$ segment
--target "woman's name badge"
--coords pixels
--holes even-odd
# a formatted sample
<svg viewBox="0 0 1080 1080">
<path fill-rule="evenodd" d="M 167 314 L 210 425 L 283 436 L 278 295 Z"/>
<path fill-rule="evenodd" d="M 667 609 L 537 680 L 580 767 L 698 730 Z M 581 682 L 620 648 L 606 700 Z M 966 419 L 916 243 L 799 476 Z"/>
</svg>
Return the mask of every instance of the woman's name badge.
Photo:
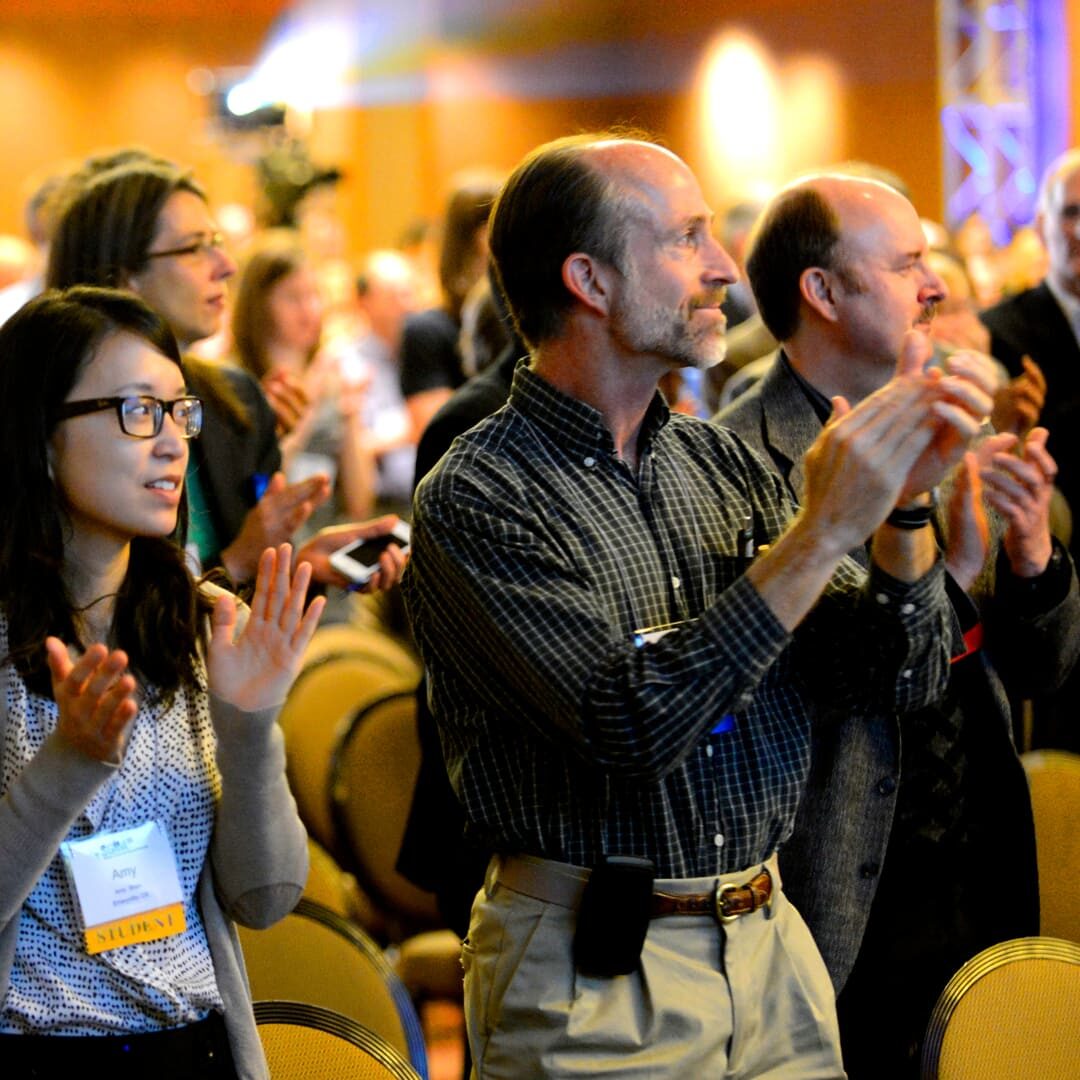
<svg viewBox="0 0 1080 1080">
<path fill-rule="evenodd" d="M 62 842 L 60 850 L 71 882 L 77 895 L 84 925 L 87 952 L 93 954 L 140 942 L 148 942 L 183 932 L 186 928 L 182 891 L 177 874 L 175 858 L 167 836 L 157 822 L 148 822 L 127 830 L 98 834 L 83 840 Z"/>
</svg>

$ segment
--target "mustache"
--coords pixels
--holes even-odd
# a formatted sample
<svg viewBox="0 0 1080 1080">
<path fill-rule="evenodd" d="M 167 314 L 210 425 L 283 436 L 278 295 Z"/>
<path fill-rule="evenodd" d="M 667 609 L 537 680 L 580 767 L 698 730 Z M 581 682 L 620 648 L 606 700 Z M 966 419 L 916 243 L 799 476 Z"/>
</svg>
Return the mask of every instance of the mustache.
<svg viewBox="0 0 1080 1080">
<path fill-rule="evenodd" d="M 727 290 L 725 285 L 700 294 L 692 298 L 689 304 L 690 311 L 692 312 L 701 308 L 713 308 L 722 305 L 726 299 Z"/>
<path fill-rule="evenodd" d="M 922 306 L 918 317 L 915 323 L 930 323 L 938 312 L 939 302 L 935 300 L 930 300 L 925 302 Z"/>
</svg>

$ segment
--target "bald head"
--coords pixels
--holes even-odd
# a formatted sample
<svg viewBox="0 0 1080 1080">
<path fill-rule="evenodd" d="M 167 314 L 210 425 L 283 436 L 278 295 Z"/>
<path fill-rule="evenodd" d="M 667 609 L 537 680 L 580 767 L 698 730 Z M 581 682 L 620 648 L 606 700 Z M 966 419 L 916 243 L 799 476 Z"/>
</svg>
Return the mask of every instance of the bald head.
<svg viewBox="0 0 1080 1080">
<path fill-rule="evenodd" d="M 1052 212 L 1061 204 L 1064 185 L 1074 176 L 1080 172 L 1080 148 L 1074 148 L 1060 155 L 1048 166 L 1043 175 L 1038 192 L 1037 209 L 1040 214 Z"/>
<path fill-rule="evenodd" d="M 568 256 L 578 251 L 617 268 L 623 265 L 628 224 L 644 214 L 642 202 L 664 182 L 664 173 L 677 177 L 681 168 L 692 181 L 692 175 L 675 155 L 647 141 L 604 135 L 583 135 L 557 140 L 535 149 L 513 170 L 493 208 L 488 239 L 497 277 L 522 337 L 531 347 L 559 335 L 574 300 L 562 281 L 562 266 Z"/>
<path fill-rule="evenodd" d="M 1044 176 L 1040 190 L 1037 226 L 1048 256 L 1049 264 L 1048 273 L 1054 285 L 1080 299 L 1080 149 L 1073 149 L 1060 157 L 1051 165 Z"/>
<path fill-rule="evenodd" d="M 416 273 L 412 265 L 400 252 L 388 250 L 371 252 L 364 261 L 355 283 L 358 303 L 366 315 L 372 332 L 393 350 L 397 350 L 406 316 L 417 309 Z"/>
<path fill-rule="evenodd" d="M 803 308 L 802 291 L 805 271 L 815 268 L 829 272 L 846 289 L 857 292 L 860 286 L 854 266 L 858 251 L 873 244 L 884 223 L 903 219 L 912 238 L 921 235 L 917 214 L 907 199 L 888 185 L 874 179 L 827 173 L 803 178 L 781 191 L 766 207 L 754 233 L 747 262 L 747 274 L 765 324 L 778 341 L 789 341 L 799 329 Z"/>
</svg>

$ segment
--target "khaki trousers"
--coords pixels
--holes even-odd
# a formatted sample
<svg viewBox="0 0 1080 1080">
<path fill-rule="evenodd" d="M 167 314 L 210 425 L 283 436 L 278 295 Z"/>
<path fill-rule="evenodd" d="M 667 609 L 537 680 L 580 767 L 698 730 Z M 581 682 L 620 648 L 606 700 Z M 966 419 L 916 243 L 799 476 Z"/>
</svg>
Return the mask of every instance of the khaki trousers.
<svg viewBox="0 0 1080 1080">
<path fill-rule="evenodd" d="M 483 1080 L 541 1080 L 598 1076 L 664 1080 L 719 1080 L 751 1078 L 774 1080 L 836 1080 L 843 1077 L 833 989 L 822 959 L 802 918 L 780 891 L 775 856 L 767 864 L 775 879 L 772 905 L 723 925 L 710 916 L 671 916 L 652 920 L 637 972 L 610 978 L 583 976 L 574 969 L 571 956 L 576 910 L 517 892 L 498 881 L 497 856 L 473 905 L 469 935 L 463 947 L 466 1019 L 475 1076 Z M 665 892 L 710 893 L 717 879 L 658 879 L 654 887 Z M 534 859 L 553 873 L 585 876 L 585 870 Z M 762 869 L 758 865 L 720 880 L 743 885 Z"/>
</svg>

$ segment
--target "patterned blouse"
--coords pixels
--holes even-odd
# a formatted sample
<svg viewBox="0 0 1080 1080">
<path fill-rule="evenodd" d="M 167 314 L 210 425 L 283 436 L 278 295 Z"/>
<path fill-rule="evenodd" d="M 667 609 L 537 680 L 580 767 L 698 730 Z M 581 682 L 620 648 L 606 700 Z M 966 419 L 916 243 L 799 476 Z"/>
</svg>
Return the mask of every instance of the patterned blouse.
<svg viewBox="0 0 1080 1080">
<path fill-rule="evenodd" d="M 145 1032 L 195 1022 L 222 1005 L 196 897 L 197 883 L 208 852 L 220 782 L 214 761 L 215 740 L 203 674 L 201 687 L 181 689 L 167 705 L 153 689 L 145 690 L 121 765 L 84 808 L 72 807 L 73 824 L 66 839 L 73 840 L 159 821 L 175 855 L 188 927 L 182 934 L 90 955 L 86 952 L 78 903 L 59 852 L 23 904 L 10 986 L 0 1017 L 0 1032 L 11 1034 L 95 1035 Z M 9 719 L 0 753 L 0 792 L 7 789 L 57 725 L 58 711 L 54 701 L 31 693 L 19 677 L 9 671 L 6 707 Z M 0 656 L 7 652 L 7 621 L 0 613 Z"/>
</svg>

